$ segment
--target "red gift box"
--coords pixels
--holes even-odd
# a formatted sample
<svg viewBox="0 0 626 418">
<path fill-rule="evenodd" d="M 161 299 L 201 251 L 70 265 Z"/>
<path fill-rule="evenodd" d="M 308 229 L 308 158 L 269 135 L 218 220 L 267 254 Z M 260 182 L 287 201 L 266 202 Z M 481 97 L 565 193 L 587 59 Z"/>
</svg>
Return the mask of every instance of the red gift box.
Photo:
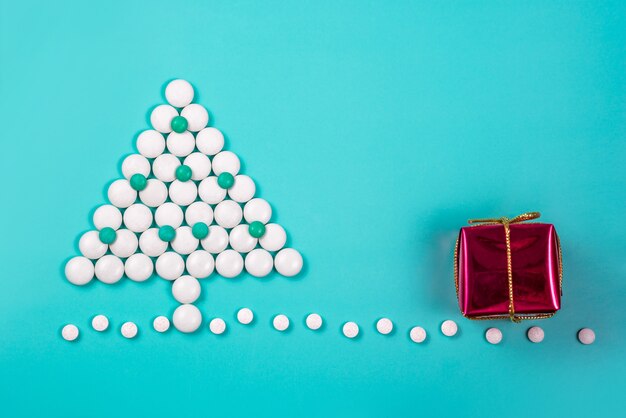
<svg viewBox="0 0 626 418">
<path fill-rule="evenodd" d="M 525 221 L 539 218 L 540 214 L 535 212 L 520 215 L 514 218 L 480 219 L 467 221 L 473 226 L 461 228 L 455 251 L 455 282 L 460 309 L 464 316 L 470 319 L 510 319 L 515 322 L 525 319 L 539 319 L 552 317 L 561 307 L 562 261 L 559 239 L 553 225 L 540 223 L 529 223 Z"/>
</svg>

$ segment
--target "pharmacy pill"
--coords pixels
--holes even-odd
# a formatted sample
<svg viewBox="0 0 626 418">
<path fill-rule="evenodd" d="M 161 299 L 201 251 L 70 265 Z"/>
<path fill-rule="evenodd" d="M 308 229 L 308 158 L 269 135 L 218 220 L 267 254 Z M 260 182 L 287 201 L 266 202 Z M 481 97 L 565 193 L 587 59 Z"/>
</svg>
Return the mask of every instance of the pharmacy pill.
<svg viewBox="0 0 626 418">
<path fill-rule="evenodd" d="M 224 320 L 220 318 L 215 318 L 210 321 L 209 326 L 210 330 L 213 334 L 220 335 L 224 333 L 226 329 L 226 324 Z"/>
<path fill-rule="evenodd" d="M 257 243 L 258 239 L 251 236 L 248 230 L 249 226 L 245 224 L 241 224 L 234 227 L 230 232 L 229 237 L 229 241 L 231 248 L 241 253 L 247 253 L 254 249 Z"/>
<path fill-rule="evenodd" d="M 105 255 L 96 262 L 95 267 L 95 277 L 104 283 L 111 284 L 118 282 L 122 277 L 124 273 L 124 264 L 121 259 L 113 255 Z"/>
<path fill-rule="evenodd" d="M 196 301 L 199 297 L 201 292 L 201 288 L 200 284 L 198 280 L 188 275 L 183 276 L 175 280 L 172 286 L 172 293 L 174 297 L 178 302 L 183 303 L 192 303 Z"/>
<path fill-rule="evenodd" d="M 155 130 L 147 130 L 140 133 L 137 139 L 136 145 L 138 150 L 140 154 L 147 158 L 156 158 L 164 152 L 165 148 L 165 140 L 162 134 Z"/>
<path fill-rule="evenodd" d="M 354 322 L 346 322 L 343 326 L 342 331 L 344 335 L 348 338 L 354 338 L 358 336 L 359 332 L 359 326 Z"/>
<path fill-rule="evenodd" d="M 209 155 L 214 155 L 218 153 L 223 149 L 224 143 L 224 136 L 218 129 L 211 127 L 200 130 L 196 136 L 196 146 L 200 152 Z"/>
<path fill-rule="evenodd" d="M 184 217 L 182 209 L 174 203 L 170 202 L 166 202 L 161 205 L 156 209 L 154 217 L 155 223 L 159 226 L 164 226 L 166 225 L 174 227 L 172 228 L 177 228 L 182 225 L 183 219 Z"/>
<path fill-rule="evenodd" d="M 213 222 L 213 210 L 207 203 L 203 202 L 195 202 L 189 205 L 185 211 L 185 221 L 188 225 L 192 226 L 200 222 L 209 225 Z"/>
<path fill-rule="evenodd" d="M 535 343 L 539 343 L 543 341 L 545 335 L 543 329 L 539 327 L 536 326 L 530 327 L 527 332 L 527 337 L 531 342 Z"/>
<path fill-rule="evenodd" d="M 194 202 L 196 199 L 198 192 L 196 184 L 192 181 L 188 181 L 182 182 L 178 180 L 174 180 L 169 186 L 169 196 L 171 201 L 176 204 L 182 206 L 187 206 Z"/>
<path fill-rule="evenodd" d="M 286 248 L 279 251 L 276 255 L 274 261 L 274 266 L 277 272 L 282 275 L 286 277 L 292 277 L 298 274 L 302 270 L 303 264 L 303 259 L 301 255 L 297 250 L 290 248 Z"/>
<path fill-rule="evenodd" d="M 194 90 L 191 84 L 185 80 L 177 79 L 172 81 L 166 86 L 165 93 L 166 100 L 173 106 L 180 108 L 184 107 L 188 105 L 192 102 L 194 95 Z"/>
<path fill-rule="evenodd" d="M 409 335 L 411 340 L 416 343 L 421 343 L 425 340 L 427 335 L 425 329 L 421 327 L 417 326 L 411 329 Z"/>
<path fill-rule="evenodd" d="M 288 329 L 290 325 L 290 321 L 288 317 L 287 316 L 283 314 L 278 314 L 280 315 L 276 315 L 273 319 L 273 327 L 277 330 L 282 332 Z"/>
<path fill-rule="evenodd" d="M 215 176 L 210 176 L 203 180 L 202 180 L 198 186 L 198 194 L 200 198 L 205 202 L 209 204 L 217 204 L 223 201 L 226 197 L 227 191 L 219 186 L 218 182 L 218 178 Z"/>
<path fill-rule="evenodd" d="M 79 335 L 79 330 L 76 326 L 72 324 L 69 324 L 64 326 L 61 333 L 63 338 L 67 341 L 73 341 L 77 339 Z"/>
<path fill-rule="evenodd" d="M 101 229 L 107 227 L 109 227 L 115 230 L 120 227 L 123 219 L 121 211 L 115 206 L 106 204 L 98 207 L 94 213 L 93 218 L 93 222 L 96 229 Z"/>
<path fill-rule="evenodd" d="M 588 328 L 582 328 L 578 333 L 578 338 L 581 343 L 587 345 L 592 344 L 595 340 L 595 333 L 592 329 Z"/>
<path fill-rule="evenodd" d="M 245 175 L 238 175 L 234 177 L 234 184 L 228 190 L 228 194 L 231 199 L 235 201 L 240 203 L 244 203 L 248 201 L 253 198 L 256 190 L 256 187 L 254 182 L 249 176 Z"/>
<path fill-rule="evenodd" d="M 156 130 L 162 133 L 168 133 L 172 131 L 171 124 L 172 120 L 178 115 L 178 111 L 173 107 L 169 105 L 159 105 L 151 112 L 150 119 L 152 127 Z"/>
<path fill-rule="evenodd" d="M 272 213 L 271 207 L 267 201 L 263 199 L 259 198 L 255 198 L 250 200 L 245 204 L 243 212 L 245 220 L 249 223 L 256 221 L 263 222 L 261 223 L 266 224 L 270 220 Z"/>
<path fill-rule="evenodd" d="M 99 231 L 88 231 L 82 235 L 79 241 L 79 249 L 82 255 L 88 258 L 93 259 L 97 259 L 101 257 L 106 253 L 108 249 L 108 245 L 100 240 Z"/>
<path fill-rule="evenodd" d="M 127 208 L 135 202 L 137 198 L 137 191 L 132 188 L 128 180 L 124 179 L 120 179 L 115 181 L 109 186 L 108 191 L 108 198 L 111 204 L 119 208 Z"/>
<path fill-rule="evenodd" d="M 147 178 L 150 173 L 151 169 L 150 162 L 143 156 L 139 154 L 131 154 L 124 159 L 122 163 L 122 172 L 124 177 L 129 180 L 135 174 L 140 174 Z"/>
<path fill-rule="evenodd" d="M 151 277 L 154 267 L 152 260 L 148 255 L 141 253 L 137 253 L 132 255 L 125 261 L 124 266 L 125 273 L 128 278 L 132 280 L 137 282 L 141 282 L 146 280 Z"/>
<path fill-rule="evenodd" d="M 280 225 L 273 223 L 266 225 L 265 233 L 259 240 L 259 244 L 265 249 L 269 251 L 278 251 L 285 245 L 287 236 L 285 231 Z"/>
<path fill-rule="evenodd" d="M 138 330 L 137 325 L 133 322 L 128 321 L 130 322 L 125 322 L 121 327 L 121 333 L 125 338 L 130 339 L 134 338 L 137 334 Z"/>
<path fill-rule="evenodd" d="M 224 172 L 228 172 L 234 176 L 238 174 L 240 169 L 240 161 L 236 154 L 229 151 L 222 151 L 217 154 L 213 157 L 212 164 L 212 168 L 214 173 L 218 176 Z"/>
<path fill-rule="evenodd" d="M 187 121 L 188 125 L 187 129 L 193 132 L 197 132 L 201 130 L 207 126 L 209 119 L 209 115 L 206 109 L 202 106 L 198 104 L 189 104 L 182 109 L 181 114 Z"/>
<path fill-rule="evenodd" d="M 195 141 L 194 137 L 192 133 L 188 131 L 185 131 L 181 133 L 173 132 L 169 133 L 167 137 L 166 144 L 168 151 L 173 155 L 177 157 L 185 157 L 192 153 L 195 147 Z"/>
<path fill-rule="evenodd" d="M 150 207 L 157 207 L 161 205 L 166 201 L 168 193 L 167 187 L 165 185 L 162 181 L 155 179 L 148 179 L 146 188 L 139 192 L 139 196 L 141 201 L 146 205 Z"/>
<path fill-rule="evenodd" d="M 85 285 L 93 279 L 94 275 L 94 265 L 92 261 L 85 257 L 77 256 L 69 260 L 66 265 L 64 270 L 67 280 L 74 285 Z"/>
<path fill-rule="evenodd" d="M 207 278 L 213 273 L 215 264 L 213 256 L 209 252 L 202 250 L 198 250 L 193 252 L 187 257 L 186 264 L 186 268 L 188 273 L 193 277 L 200 279 Z"/>
<path fill-rule="evenodd" d="M 215 263 L 215 267 L 218 273 L 222 276 L 226 278 L 233 278 L 237 276 L 243 271 L 244 261 L 240 253 L 233 250 L 229 249 L 218 254 Z"/>
<path fill-rule="evenodd" d="M 323 324 L 323 321 L 320 315 L 315 313 L 310 313 L 306 318 L 306 324 L 308 328 L 312 330 L 316 330 L 320 329 Z"/>
<path fill-rule="evenodd" d="M 176 234 L 174 238 L 170 243 L 173 250 L 180 254 L 186 255 L 190 254 L 198 248 L 199 244 L 199 240 L 193 236 L 192 228 L 188 226 L 182 226 L 176 229 Z"/>
<path fill-rule="evenodd" d="M 456 323 L 454 321 L 450 320 L 446 320 L 442 323 L 441 328 L 441 332 L 446 336 L 450 337 L 454 336 L 457 332 L 458 331 L 458 327 Z"/>
<path fill-rule="evenodd" d="M 158 276 L 164 279 L 169 280 L 174 280 L 180 277 L 184 270 L 185 264 L 183 258 L 178 254 L 174 252 L 168 251 L 159 256 L 155 264 L 155 268 Z"/>
<path fill-rule="evenodd" d="M 151 257 L 157 257 L 164 253 L 168 247 L 168 243 L 163 241 L 159 237 L 159 229 L 155 228 L 151 228 L 146 231 L 142 233 L 139 239 L 139 247 L 144 254 Z"/>
<path fill-rule="evenodd" d="M 185 333 L 191 333 L 196 331 L 200 326 L 202 322 L 202 314 L 196 306 L 189 304 L 182 304 L 174 311 L 173 318 L 173 323 L 176 329 Z"/>
<path fill-rule="evenodd" d="M 183 162 L 183 164 L 191 168 L 192 172 L 192 176 L 191 179 L 195 181 L 200 181 L 208 177 L 211 171 L 211 164 L 210 160 L 206 155 L 199 152 L 193 152 L 187 156 Z"/>
<path fill-rule="evenodd" d="M 108 329 L 109 323 L 109 322 L 108 318 L 104 315 L 99 314 L 101 315 L 96 315 L 92 320 L 92 325 L 93 329 L 97 331 L 102 332 Z"/>
<path fill-rule="evenodd" d="M 124 224 L 128 230 L 139 233 L 146 231 L 152 225 L 153 217 L 152 211 L 146 206 L 139 203 L 135 203 L 126 209 L 123 216 Z"/>
<path fill-rule="evenodd" d="M 137 251 L 138 245 L 138 239 L 136 234 L 126 229 L 118 229 L 115 241 L 109 245 L 111 252 L 118 257 L 123 258 L 129 257 Z"/>
<path fill-rule="evenodd" d="M 486 340 L 491 344 L 495 344 L 493 345 L 499 344 L 502 340 L 502 332 L 497 328 L 490 328 L 486 330 L 485 336 Z"/>
<path fill-rule="evenodd" d="M 265 277 L 272 271 L 274 262 L 272 255 L 267 251 L 263 249 L 258 248 L 254 249 L 247 254 L 245 258 L 245 268 L 248 273 L 255 277 Z"/>
<path fill-rule="evenodd" d="M 201 240 L 201 244 L 203 248 L 207 251 L 211 253 L 216 254 L 220 253 L 225 250 L 228 245 L 229 241 L 229 236 L 227 231 L 222 227 L 217 225 L 213 225 L 209 227 L 209 233 L 207 237 Z"/>
<path fill-rule="evenodd" d="M 394 326 L 393 327 L 393 323 L 390 319 L 386 318 L 382 318 L 377 321 L 376 326 L 377 331 L 381 334 L 386 335 L 390 334 L 393 330 Z"/>
<path fill-rule="evenodd" d="M 175 156 L 171 154 L 162 154 L 153 161 L 152 166 L 152 170 L 156 178 L 164 182 L 173 182 L 176 178 L 176 170 L 181 164 L 180 160 Z"/>
<path fill-rule="evenodd" d="M 237 313 L 237 319 L 240 323 L 245 325 L 249 324 L 253 321 L 254 317 L 254 315 L 252 311 L 248 308 L 241 308 Z"/>
<path fill-rule="evenodd" d="M 228 229 L 232 228 L 236 226 L 241 222 L 243 215 L 241 207 L 239 204 L 231 200 L 224 200 L 217 205 L 214 211 L 214 218 L 217 224 L 223 227 Z"/>
<path fill-rule="evenodd" d="M 162 333 L 168 330 L 170 326 L 170 322 L 168 318 L 164 316 L 158 316 L 154 319 L 153 324 L 153 328 L 158 332 Z"/>
</svg>

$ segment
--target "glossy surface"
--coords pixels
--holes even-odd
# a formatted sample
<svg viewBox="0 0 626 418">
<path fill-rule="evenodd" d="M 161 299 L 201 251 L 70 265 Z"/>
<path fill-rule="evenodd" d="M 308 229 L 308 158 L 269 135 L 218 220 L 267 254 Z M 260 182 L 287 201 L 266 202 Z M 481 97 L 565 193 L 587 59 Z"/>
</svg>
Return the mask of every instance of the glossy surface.
<svg viewBox="0 0 626 418">
<path fill-rule="evenodd" d="M 172 322 L 177 330 L 186 333 L 191 333 L 196 331 L 202 323 L 202 315 L 200 311 L 196 306 L 189 304 L 181 304 L 174 312 Z"/>
</svg>

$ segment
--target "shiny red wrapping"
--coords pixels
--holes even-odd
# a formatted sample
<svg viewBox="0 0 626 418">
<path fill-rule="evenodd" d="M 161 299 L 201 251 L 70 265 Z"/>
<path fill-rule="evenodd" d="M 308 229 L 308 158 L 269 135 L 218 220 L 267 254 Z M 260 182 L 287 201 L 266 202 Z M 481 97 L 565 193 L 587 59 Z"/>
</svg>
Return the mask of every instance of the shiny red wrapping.
<svg viewBox="0 0 626 418">
<path fill-rule="evenodd" d="M 483 225 L 461 228 L 458 244 L 458 294 L 460 309 L 466 317 L 485 317 L 509 314 L 508 278 L 506 253 L 505 230 L 503 225 Z M 527 315 L 553 313 L 559 309 L 561 304 L 559 242 L 554 226 L 550 224 L 534 223 L 510 224 L 511 255 L 513 276 L 514 309 L 516 314 Z"/>
</svg>

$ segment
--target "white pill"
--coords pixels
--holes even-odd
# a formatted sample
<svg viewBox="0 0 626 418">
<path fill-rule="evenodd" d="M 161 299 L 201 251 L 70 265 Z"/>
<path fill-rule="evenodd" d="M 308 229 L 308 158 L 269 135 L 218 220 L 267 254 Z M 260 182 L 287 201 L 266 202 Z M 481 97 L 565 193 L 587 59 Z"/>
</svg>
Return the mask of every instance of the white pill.
<svg viewBox="0 0 626 418">
<path fill-rule="evenodd" d="M 205 202 L 209 204 L 217 204 L 221 202 L 226 198 L 227 190 L 220 187 L 217 181 L 217 176 L 210 176 L 205 179 L 201 181 L 198 187 L 198 193 L 201 199 Z"/>
<path fill-rule="evenodd" d="M 207 237 L 201 240 L 201 244 L 203 248 L 207 251 L 211 253 L 216 254 L 220 253 L 225 250 L 228 245 L 229 241 L 229 237 L 228 233 L 225 229 L 220 226 L 216 225 L 209 226 L 209 233 Z"/>
<path fill-rule="evenodd" d="M 169 105 L 158 105 L 151 113 L 150 119 L 152 127 L 156 130 L 162 133 L 168 133 L 172 131 L 171 125 L 172 119 L 178 115 L 178 111 L 173 107 Z"/>
<path fill-rule="evenodd" d="M 224 138 L 222 133 L 218 129 L 211 127 L 203 129 L 196 135 L 196 145 L 199 151 L 205 154 L 210 155 L 214 155 L 218 153 L 223 149 L 224 143 Z"/>
<path fill-rule="evenodd" d="M 191 333 L 196 331 L 200 326 L 202 322 L 202 317 L 201 313 L 198 308 L 193 305 L 189 304 L 183 304 L 178 307 L 175 311 L 173 315 L 173 322 L 176 329 L 182 332 L 187 333 Z"/>
<path fill-rule="evenodd" d="M 137 148 L 141 155 L 147 158 L 156 158 L 164 152 L 165 148 L 165 140 L 162 134 L 155 130 L 146 130 L 139 134 L 136 144 Z"/>
<path fill-rule="evenodd" d="M 458 331 L 458 327 L 456 323 L 454 321 L 450 320 L 446 320 L 442 323 L 441 328 L 441 332 L 446 336 L 450 337 L 454 336 L 457 332 Z"/>
<path fill-rule="evenodd" d="M 203 202 L 195 202 L 189 205 L 185 211 L 185 220 L 188 225 L 192 226 L 199 222 L 205 223 L 207 226 L 211 224 L 213 220 L 213 210 L 207 203 Z"/>
<path fill-rule="evenodd" d="M 187 129 L 193 132 L 197 132 L 201 130 L 207 126 L 209 119 L 209 115 L 206 109 L 202 106 L 198 104 L 189 104 L 182 109 L 181 114 L 187 121 L 188 125 Z"/>
<path fill-rule="evenodd" d="M 193 152 L 186 157 L 183 164 L 191 168 L 192 172 L 192 176 L 191 179 L 195 181 L 200 181 L 208 177 L 211 171 L 211 164 L 210 160 L 206 155 L 199 152 Z"/>
<path fill-rule="evenodd" d="M 92 320 L 92 325 L 93 329 L 99 332 L 104 332 L 107 328 L 108 330 L 109 322 L 108 318 L 104 315 L 96 315 Z"/>
<path fill-rule="evenodd" d="M 377 321 L 376 326 L 377 331 L 381 334 L 386 335 L 390 334 L 393 330 L 394 326 L 393 323 L 390 319 L 386 318 L 382 318 Z"/>
<path fill-rule="evenodd" d="M 181 132 L 183 133 L 172 132 L 168 134 L 166 144 L 168 151 L 172 154 L 177 157 L 185 157 L 192 153 L 195 147 L 195 141 L 194 137 L 192 133 L 188 131 Z"/>
<path fill-rule="evenodd" d="M 245 260 L 245 268 L 248 273 L 255 277 L 265 277 L 272 271 L 273 267 L 274 261 L 271 254 L 267 251 L 263 249 L 258 248 L 251 251 L 246 255 Z"/>
<path fill-rule="evenodd" d="M 191 84 L 185 80 L 177 79 L 170 82 L 167 86 L 165 90 L 165 96 L 167 101 L 173 106 L 180 108 L 184 107 L 188 105 L 192 102 L 194 95 L 194 90 Z"/>
<path fill-rule="evenodd" d="M 95 275 L 98 279 L 104 283 L 111 284 L 118 282 L 122 277 L 124 273 L 124 263 L 117 257 L 113 255 L 105 255 L 96 262 L 95 269 Z"/>
<path fill-rule="evenodd" d="M 485 334 L 485 335 L 486 340 L 491 344 L 495 344 L 493 345 L 499 344 L 502 340 L 502 332 L 497 328 L 488 328 Z"/>
<path fill-rule="evenodd" d="M 245 220 L 249 223 L 256 221 L 263 222 L 261 223 L 266 224 L 270 219 L 272 214 L 272 210 L 270 205 L 266 200 L 259 198 L 255 198 L 250 200 L 245 204 L 243 212 Z"/>
<path fill-rule="evenodd" d="M 135 233 L 126 229 L 119 229 L 116 233 L 116 237 L 114 242 L 109 245 L 111 252 L 118 257 L 125 258 L 129 257 L 137 251 L 138 245 L 138 239 Z"/>
<path fill-rule="evenodd" d="M 417 326 L 411 329 L 409 335 L 411 340 L 416 343 L 421 343 L 425 340 L 427 335 L 425 329 L 421 327 Z"/>
<path fill-rule="evenodd" d="M 61 333 L 63 338 L 67 341 L 73 341 L 77 339 L 79 335 L 79 330 L 76 326 L 72 324 L 69 324 L 64 326 Z"/>
<path fill-rule="evenodd" d="M 183 182 L 176 180 L 170 184 L 169 189 L 169 196 L 172 201 L 173 202 L 181 206 L 187 206 L 194 202 L 196 199 L 198 192 L 196 184 L 192 181 Z"/>
<path fill-rule="evenodd" d="M 238 225 L 241 221 L 243 217 L 243 213 L 240 205 L 232 200 L 224 200 L 217 205 L 214 211 L 214 216 L 216 223 L 224 228 L 230 229 Z"/>
<path fill-rule="evenodd" d="M 595 333 L 592 329 L 588 328 L 582 328 L 578 333 L 578 338 L 581 343 L 587 345 L 594 343 L 595 339 Z"/>
<path fill-rule="evenodd" d="M 543 329 L 539 327 L 536 326 L 530 327 L 527 332 L 527 337 L 531 342 L 535 343 L 539 343 L 543 341 L 545 335 Z"/>
<path fill-rule="evenodd" d="M 316 330 L 320 329 L 323 324 L 323 321 L 320 315 L 315 313 L 310 313 L 306 318 L 306 324 L 308 328 L 312 330 Z"/>
<path fill-rule="evenodd" d="M 183 303 L 192 303 L 196 301 L 199 297 L 201 292 L 201 287 L 199 281 L 191 276 L 186 275 L 182 276 L 175 280 L 172 286 L 172 293 L 174 297 L 178 302 Z"/>
<path fill-rule="evenodd" d="M 152 260 L 148 255 L 142 253 L 138 253 L 130 256 L 125 262 L 124 268 L 126 276 L 130 279 L 137 282 L 141 282 L 146 280 L 151 277 L 154 270 L 154 266 Z"/>
<path fill-rule="evenodd" d="M 158 316 L 154 319 L 153 324 L 153 328 L 158 332 L 162 333 L 167 331 L 170 327 L 170 322 L 168 318 L 164 316 Z"/>
<path fill-rule="evenodd" d="M 247 253 L 254 249 L 257 243 L 258 239 L 251 236 L 248 230 L 250 226 L 246 224 L 242 224 L 234 227 L 231 231 L 229 235 L 229 239 L 230 245 L 235 251 L 242 253 Z"/>
<path fill-rule="evenodd" d="M 185 264 L 183 258 L 179 254 L 169 251 L 171 252 L 166 252 L 159 256 L 155 264 L 155 268 L 158 276 L 164 279 L 169 280 L 174 280 L 180 277 L 184 270 Z"/>
<path fill-rule="evenodd" d="M 342 331 L 344 335 L 348 338 L 354 338 L 358 336 L 359 332 L 359 326 L 354 322 L 346 322 L 343 326 Z"/>
<path fill-rule="evenodd" d="M 233 250 L 229 249 L 218 254 L 215 263 L 215 267 L 218 273 L 222 276 L 226 278 L 233 278 L 237 276 L 242 272 L 244 263 L 242 256 L 237 252 Z"/>
<path fill-rule="evenodd" d="M 125 158 L 122 164 L 122 172 L 124 177 L 129 180 L 135 174 L 142 174 L 145 178 L 149 176 L 151 170 L 151 166 L 149 161 L 143 156 L 139 154 L 131 154 Z"/>
<path fill-rule="evenodd" d="M 266 225 L 266 229 L 264 234 L 259 240 L 259 244 L 265 249 L 269 251 L 278 251 L 285 245 L 287 236 L 285 231 L 280 225 L 273 223 Z"/>
<path fill-rule="evenodd" d="M 222 151 L 217 154 L 213 157 L 212 164 L 212 168 L 214 173 L 218 176 L 224 172 L 228 172 L 234 176 L 237 175 L 240 169 L 240 161 L 236 154 L 229 151 Z"/>
<path fill-rule="evenodd" d="M 207 278 L 213 273 L 214 269 L 214 259 L 212 255 L 208 252 L 203 250 L 198 250 L 193 252 L 187 257 L 186 264 L 186 268 L 188 273 L 193 277 L 200 279 Z"/>
<path fill-rule="evenodd" d="M 249 176 L 245 175 L 237 175 L 235 177 L 233 186 L 228 190 L 228 194 L 231 199 L 237 202 L 244 203 L 248 201 L 253 198 L 256 190 L 255 183 Z"/>
<path fill-rule="evenodd" d="M 199 240 L 193 236 L 192 228 L 188 226 L 182 226 L 177 228 L 175 237 L 170 244 L 173 250 L 180 254 L 186 255 L 191 253 L 197 249 L 199 244 Z"/>
<path fill-rule="evenodd" d="M 273 326 L 276 330 L 281 331 L 281 332 L 286 330 L 289 328 L 290 322 L 289 318 L 285 315 L 281 314 L 277 315 L 273 318 Z"/>
<path fill-rule="evenodd" d="M 125 338 L 130 339 L 134 338 L 137 334 L 138 330 L 137 325 L 133 322 L 128 321 L 130 322 L 125 322 L 121 327 L 121 333 Z"/>
<path fill-rule="evenodd" d="M 94 265 L 92 261 L 85 257 L 77 256 L 68 261 L 65 267 L 65 276 L 69 282 L 75 285 L 85 285 L 93 279 L 94 275 Z"/>
<path fill-rule="evenodd" d="M 224 333 L 226 329 L 226 324 L 224 320 L 220 318 L 215 318 L 210 321 L 209 326 L 210 330 L 213 334 L 220 335 Z"/>
<path fill-rule="evenodd" d="M 127 208 L 124 213 L 123 218 L 125 226 L 131 231 L 139 233 L 146 231 L 152 225 L 153 219 L 152 211 L 146 206 L 142 204 L 136 203 Z"/>
<path fill-rule="evenodd" d="M 289 248 L 286 248 L 281 250 L 276 254 L 274 262 L 274 266 L 277 272 L 282 275 L 286 277 L 292 277 L 298 274 L 302 270 L 303 264 L 303 258 L 297 250 Z"/>
<path fill-rule="evenodd" d="M 79 241 L 79 249 L 82 255 L 88 258 L 93 259 L 97 259 L 101 257 L 106 253 L 108 249 L 108 245 L 100 241 L 99 235 L 99 231 L 88 231 L 82 235 Z"/>
<path fill-rule="evenodd" d="M 146 205 L 150 207 L 157 207 L 161 205 L 165 202 L 167 198 L 168 192 L 167 188 L 164 183 L 159 180 L 155 179 L 148 179 L 147 184 L 145 189 L 139 192 L 139 196 L 141 201 Z"/>
<path fill-rule="evenodd" d="M 254 317 L 254 315 L 252 311 L 248 308 L 241 308 L 237 313 L 237 319 L 240 323 L 245 325 L 249 324 L 253 321 Z"/>
<path fill-rule="evenodd" d="M 184 215 L 182 210 L 179 206 L 174 203 L 170 202 L 166 202 L 159 206 L 156 210 L 154 218 L 155 218 L 155 223 L 159 226 L 164 226 L 166 225 L 174 227 L 172 228 L 177 228 L 182 225 Z"/>
<path fill-rule="evenodd" d="M 103 205 L 97 208 L 93 216 L 93 222 L 96 229 L 102 229 L 106 227 L 109 227 L 116 230 L 120 227 L 123 219 L 121 211 L 116 207 L 112 205 Z"/>
<path fill-rule="evenodd" d="M 152 257 L 157 257 L 164 253 L 168 246 L 168 243 L 163 241 L 159 238 L 159 230 L 156 228 L 151 228 L 141 234 L 139 241 L 139 246 L 142 252 L 146 255 Z"/>
<path fill-rule="evenodd" d="M 108 191 L 108 198 L 111 204 L 119 208 L 126 208 L 133 204 L 136 200 L 137 196 L 137 191 L 132 188 L 128 180 L 124 179 L 120 179 L 115 181 L 109 186 Z"/>
<path fill-rule="evenodd" d="M 176 170 L 181 164 L 179 159 L 175 156 L 171 154 L 162 154 L 155 159 L 152 164 L 152 170 L 156 178 L 164 182 L 171 182 L 176 179 Z"/>
</svg>

